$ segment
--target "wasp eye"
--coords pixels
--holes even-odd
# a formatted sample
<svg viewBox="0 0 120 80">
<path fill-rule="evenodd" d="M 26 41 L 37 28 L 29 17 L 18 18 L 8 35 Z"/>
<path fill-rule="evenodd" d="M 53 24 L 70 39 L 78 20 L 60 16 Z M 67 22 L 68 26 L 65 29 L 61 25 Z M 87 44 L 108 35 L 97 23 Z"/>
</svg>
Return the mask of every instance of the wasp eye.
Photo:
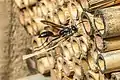
<svg viewBox="0 0 120 80">
<path fill-rule="evenodd" d="M 77 27 L 73 25 L 71 25 L 72 30 L 76 32 L 78 31 Z"/>
</svg>

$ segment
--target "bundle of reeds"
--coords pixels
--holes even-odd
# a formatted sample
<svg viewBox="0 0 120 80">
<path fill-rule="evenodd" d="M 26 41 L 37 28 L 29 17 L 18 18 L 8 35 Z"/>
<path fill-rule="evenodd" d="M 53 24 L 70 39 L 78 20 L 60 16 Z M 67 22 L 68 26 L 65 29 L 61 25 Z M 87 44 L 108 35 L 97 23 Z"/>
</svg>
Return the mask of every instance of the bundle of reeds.
<svg viewBox="0 0 120 80">
<path fill-rule="evenodd" d="M 119 80 L 120 62 L 119 56 L 120 54 L 120 27 L 119 29 L 120 23 L 120 7 L 119 5 L 120 1 L 118 0 L 27 0 L 29 1 L 19 0 L 20 1 L 15 0 L 16 3 L 19 8 L 20 14 L 19 18 L 21 23 L 25 28 L 27 32 L 31 35 L 33 40 L 32 45 L 33 45 L 30 49 L 32 50 L 31 54 L 24 55 L 23 58 L 25 61 L 26 59 L 32 64 L 32 62 L 30 61 L 36 62 L 33 64 L 36 64 L 36 70 L 42 74 L 46 74 L 50 73 L 51 75 L 52 80 L 105 80 L 109 79 L 114 80 Z M 71 30 L 71 25 L 75 25 L 75 27 L 79 30 L 71 36 L 72 35 L 68 35 L 62 36 L 59 33 L 60 30 L 64 28 L 61 27 L 70 27 Z M 54 35 L 57 34 L 58 38 L 54 38 L 53 36 L 45 37 L 41 37 L 41 33 L 42 33 L 46 31 L 51 31 Z M 31 57 L 37 58 L 33 60 L 29 60 L 28 59 L 32 59 Z M 41 21 L 47 21 L 46 24 L 45 24 Z M 32 67 L 30 68 L 35 68 L 35 67 L 30 66 Z M 61 25 L 59 26 L 56 25 Z M 48 33 L 44 34 L 45 35 Z"/>
</svg>

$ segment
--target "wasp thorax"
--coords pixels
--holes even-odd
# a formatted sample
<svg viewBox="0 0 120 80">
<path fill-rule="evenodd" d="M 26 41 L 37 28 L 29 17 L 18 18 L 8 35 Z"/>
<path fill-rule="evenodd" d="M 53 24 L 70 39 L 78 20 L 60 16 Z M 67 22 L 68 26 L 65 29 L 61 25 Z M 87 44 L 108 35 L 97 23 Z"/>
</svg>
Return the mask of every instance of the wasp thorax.
<svg viewBox="0 0 120 80">
<path fill-rule="evenodd" d="M 64 27 L 63 30 L 61 30 L 59 34 L 63 36 L 71 34 L 72 32 L 71 28 L 68 27 Z"/>
</svg>

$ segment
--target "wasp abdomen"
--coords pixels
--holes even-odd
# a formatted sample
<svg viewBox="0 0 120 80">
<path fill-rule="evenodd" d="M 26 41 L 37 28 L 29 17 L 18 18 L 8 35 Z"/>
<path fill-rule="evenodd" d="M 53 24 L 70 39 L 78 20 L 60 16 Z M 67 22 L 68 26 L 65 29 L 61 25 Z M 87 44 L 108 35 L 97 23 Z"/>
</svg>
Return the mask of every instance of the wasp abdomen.
<svg viewBox="0 0 120 80">
<path fill-rule="evenodd" d="M 39 36 L 39 38 L 43 37 L 47 37 L 54 36 L 54 34 L 50 31 L 44 31 L 46 32 L 42 32 Z"/>
</svg>

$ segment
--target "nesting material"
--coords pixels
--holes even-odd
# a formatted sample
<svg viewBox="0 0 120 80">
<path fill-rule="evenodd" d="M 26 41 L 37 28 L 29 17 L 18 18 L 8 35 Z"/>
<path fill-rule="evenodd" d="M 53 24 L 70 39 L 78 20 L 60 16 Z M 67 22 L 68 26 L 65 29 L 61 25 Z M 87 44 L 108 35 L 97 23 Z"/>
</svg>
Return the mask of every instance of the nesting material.
<svg viewBox="0 0 120 80">
<path fill-rule="evenodd" d="M 81 19 L 81 17 L 80 17 L 83 11 L 83 10 L 80 4 L 76 1 L 74 1 L 74 3 L 76 7 L 77 11 L 78 9 L 78 15 L 80 21 Z"/>
<path fill-rule="evenodd" d="M 98 66 L 94 58 L 91 54 L 95 54 L 93 53 L 88 53 L 87 58 L 88 58 L 87 62 L 88 60 L 88 64 L 91 70 L 95 72 L 98 72 L 99 71 Z"/>
<path fill-rule="evenodd" d="M 62 7 L 61 6 L 62 10 L 64 10 L 64 14 L 67 20 L 71 18 L 70 16 L 71 16 L 69 12 L 69 6 L 68 8 L 69 4 L 70 3 L 65 3 Z"/>
<path fill-rule="evenodd" d="M 57 1 L 57 5 L 62 6 L 64 4 L 65 0 L 55 0 Z"/>
<path fill-rule="evenodd" d="M 15 2 L 20 9 L 21 7 L 21 9 L 27 6 L 30 6 L 36 3 L 38 1 L 36 0 L 15 0 Z"/>
<path fill-rule="evenodd" d="M 116 6 L 116 4 L 120 3 L 120 0 L 67 0 L 15 0 L 20 12 L 19 19 L 21 23 L 32 38 L 32 47 L 29 48 L 33 51 L 29 54 L 23 56 L 23 60 L 27 60 L 27 62 L 31 67 L 28 68 L 36 69 L 37 73 L 38 71 L 42 74 L 51 73 L 51 79 L 54 80 L 104 80 L 109 77 L 105 75 L 111 74 L 111 80 L 114 79 L 119 79 L 119 73 L 114 73 L 112 72 L 119 71 L 120 71 L 120 64 L 119 66 L 120 58 L 119 60 L 120 52 L 120 36 L 120 28 L 119 30 L 120 22 L 120 16 L 119 18 L 120 12 L 120 6 Z M 61 30 L 65 33 L 73 32 L 75 28 L 70 25 L 75 25 L 78 29 L 78 30 L 74 35 L 74 33 L 69 36 L 69 33 L 65 36 L 60 36 L 58 39 L 54 40 L 57 37 L 51 37 L 53 36 L 42 38 L 41 39 L 40 34 L 45 31 L 50 31 L 55 35 L 58 37 Z M 40 20 L 48 21 L 62 26 L 61 27 L 56 26 L 51 26 L 50 23 L 44 23 Z M 63 30 L 62 27 L 70 27 L 70 28 Z M 33 60 L 33 57 L 37 58 L 35 59 L 37 60 Z M 112 7 L 107 7 L 110 6 Z"/>
<path fill-rule="evenodd" d="M 87 53 L 87 52 L 91 47 L 91 40 L 89 36 L 88 35 L 85 35 L 81 36 L 81 43 L 80 43 L 82 47 L 82 50 Z"/>
<path fill-rule="evenodd" d="M 62 57 L 58 57 L 57 60 L 57 65 L 58 71 L 61 71 L 62 69 L 63 63 L 64 61 Z"/>
<path fill-rule="evenodd" d="M 36 61 L 38 61 L 37 64 L 38 69 L 41 73 L 42 74 L 48 73 L 52 67 L 53 69 L 54 67 L 55 62 L 53 57 L 45 57 L 43 58 L 42 58 L 38 60 Z"/>
<path fill-rule="evenodd" d="M 82 23 L 83 21 L 83 26 L 85 30 L 88 35 L 93 35 L 93 33 L 94 29 L 93 31 L 94 26 L 93 22 L 94 16 L 90 13 L 86 12 L 82 12 L 81 17 Z"/>
<path fill-rule="evenodd" d="M 61 23 L 62 24 L 66 24 L 66 19 L 65 15 L 64 10 L 61 9 L 63 8 L 60 8 L 57 10 L 57 14 Z"/>
<path fill-rule="evenodd" d="M 115 72 L 111 74 L 111 80 L 120 80 L 120 72 Z"/>
<path fill-rule="evenodd" d="M 76 5 L 74 3 L 70 2 L 68 5 L 69 10 L 69 14 L 70 14 L 72 19 L 74 20 L 78 18 L 78 11 Z"/>
<path fill-rule="evenodd" d="M 89 3 L 92 7 L 92 5 L 96 5 L 101 2 L 105 2 L 105 0 L 89 0 Z"/>
<path fill-rule="evenodd" d="M 51 72 L 51 80 L 57 80 L 56 72 L 57 74 L 56 70 L 53 69 L 49 72 Z"/>
<path fill-rule="evenodd" d="M 96 40 L 95 41 L 98 49 L 102 52 L 106 52 L 115 50 L 119 50 L 120 48 L 120 43 L 119 45 L 120 41 L 120 37 L 116 37 L 104 39 L 98 35 L 96 35 L 95 38 Z"/>
<path fill-rule="evenodd" d="M 96 73 L 90 70 L 89 70 L 87 74 L 88 76 L 87 75 L 88 80 L 104 80 L 104 78 L 103 74 L 99 73 L 101 72 Z"/>
<path fill-rule="evenodd" d="M 60 20 L 56 12 L 54 12 L 53 15 L 53 19 L 54 23 L 59 24 L 60 24 Z"/>
<path fill-rule="evenodd" d="M 81 52 L 81 48 L 79 39 L 75 39 L 77 40 L 73 39 L 73 41 L 71 41 L 71 44 L 74 52 L 74 56 L 77 58 L 79 58 L 82 53 Z"/>
<path fill-rule="evenodd" d="M 83 59 L 82 58 L 81 63 L 82 67 L 85 74 L 89 69 L 89 66 L 87 62 L 87 60 Z"/>
<path fill-rule="evenodd" d="M 88 0 L 78 0 L 78 1 L 83 9 L 84 10 L 88 9 L 89 7 L 89 5 Z"/>
<path fill-rule="evenodd" d="M 115 71 L 119 71 L 120 69 L 120 65 L 119 64 L 120 60 L 119 55 L 120 57 L 120 50 L 115 50 L 117 51 L 112 51 L 105 53 L 101 53 L 99 56 L 98 60 L 98 64 L 100 68 L 100 69 L 102 72 L 103 73 L 109 73 Z"/>
<path fill-rule="evenodd" d="M 114 37 L 115 36 L 119 36 L 120 34 L 120 28 L 119 27 L 120 23 L 119 25 L 120 21 L 119 23 L 120 19 L 119 21 L 120 17 L 119 14 L 120 16 L 120 9 L 119 11 L 120 7 L 120 6 L 114 6 L 116 7 L 111 7 L 103 9 L 99 10 L 101 11 L 96 11 L 95 16 L 95 22 L 94 20 L 96 28 L 98 31 L 101 31 L 101 28 L 103 32 L 101 34 L 103 38 Z M 97 20 L 98 22 L 98 19 L 100 23 L 98 24 Z"/>
<path fill-rule="evenodd" d="M 32 24 L 30 23 L 32 22 L 29 12 L 26 10 L 22 10 L 24 11 L 20 12 L 20 14 L 19 18 L 22 25 Z"/>
<path fill-rule="evenodd" d="M 46 3 L 40 2 L 39 4 L 41 8 L 43 15 L 46 16 L 48 15 L 48 9 L 46 5 L 44 4 Z"/>
<path fill-rule="evenodd" d="M 90 0 L 89 2 L 90 8 L 89 9 L 91 10 L 103 8 L 114 6 L 120 3 L 120 0 L 114 0 L 116 1 L 112 0 L 98 0 L 100 1 L 96 0 Z"/>
<path fill-rule="evenodd" d="M 52 1 L 47 0 L 46 4 L 48 9 L 52 14 L 56 8 L 57 5 Z"/>
<path fill-rule="evenodd" d="M 68 65 L 64 64 L 63 64 L 62 68 L 63 66 L 63 70 L 66 76 L 74 75 L 73 74 L 73 70 L 70 69 Z"/>
<path fill-rule="evenodd" d="M 63 54 L 65 58 L 65 59 L 69 60 L 73 57 L 72 56 L 69 50 L 65 45 L 63 48 L 62 46 L 63 50 Z"/>
<path fill-rule="evenodd" d="M 38 17 L 42 18 L 43 16 L 42 10 L 40 6 L 38 5 L 36 6 L 34 6 L 33 9 L 34 17 Z"/>
<path fill-rule="evenodd" d="M 33 41 L 32 39 L 33 45 L 34 43 L 38 46 L 37 47 L 33 47 L 35 51 L 36 48 L 40 48 L 38 47 L 43 45 L 44 42 L 44 45 L 48 43 L 46 41 L 45 43 L 45 38 L 38 38 L 38 36 L 33 37 Z"/>
<path fill-rule="evenodd" d="M 83 79 L 83 71 L 82 67 L 81 67 L 77 65 L 75 65 L 74 69 L 75 75 L 74 73 L 74 78 L 75 76 L 79 79 Z"/>
</svg>

